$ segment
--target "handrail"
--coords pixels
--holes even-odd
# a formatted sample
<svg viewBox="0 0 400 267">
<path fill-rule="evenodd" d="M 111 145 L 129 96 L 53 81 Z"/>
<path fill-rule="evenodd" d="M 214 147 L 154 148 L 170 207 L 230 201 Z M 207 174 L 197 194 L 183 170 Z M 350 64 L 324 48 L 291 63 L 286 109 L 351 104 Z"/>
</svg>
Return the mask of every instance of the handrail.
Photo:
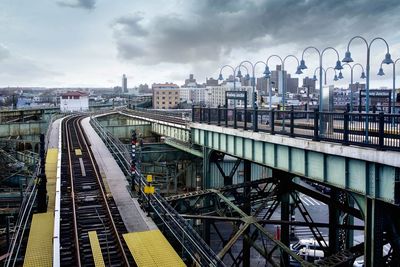
<svg viewBox="0 0 400 267">
<path fill-rule="evenodd" d="M 255 111 L 233 108 L 223 108 L 193 107 L 192 116 L 192 122 L 237 128 L 247 130 L 251 129 L 256 132 L 264 132 L 272 134 L 278 134 L 311 139 L 315 141 L 325 141 L 347 145 L 355 145 L 363 147 L 371 147 L 380 150 L 389 150 L 400 151 L 400 114 L 375 113 L 355 112 L 348 112 L 347 110 L 343 112 L 320 112 L 316 109 L 313 111 L 303 111 L 295 110 L 293 106 L 290 110 L 260 109 Z M 365 120 L 368 115 L 369 126 L 368 130 L 370 138 L 366 139 L 365 134 Z M 250 128 L 249 124 L 255 125 Z"/>
</svg>

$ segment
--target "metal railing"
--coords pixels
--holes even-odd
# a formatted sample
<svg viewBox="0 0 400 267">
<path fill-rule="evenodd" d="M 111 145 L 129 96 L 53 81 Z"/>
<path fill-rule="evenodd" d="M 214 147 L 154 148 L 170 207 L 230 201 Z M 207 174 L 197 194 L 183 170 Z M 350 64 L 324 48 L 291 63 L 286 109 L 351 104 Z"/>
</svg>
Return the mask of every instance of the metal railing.
<svg viewBox="0 0 400 267">
<path fill-rule="evenodd" d="M 307 111 L 295 110 L 293 107 L 288 110 L 282 111 L 273 109 L 271 110 L 259 110 L 230 108 L 215 108 L 193 107 L 192 116 L 192 122 L 204 123 L 233 128 L 285 135 L 292 137 L 298 137 L 307 138 L 317 141 L 326 141 L 348 145 L 355 145 L 365 147 L 370 147 L 382 150 L 400 150 L 400 114 L 370 113 L 369 114 L 344 111 L 345 112 L 319 112 L 316 108 L 312 111 Z M 365 129 L 365 122 L 368 115 L 368 129 Z"/>
<path fill-rule="evenodd" d="M 186 220 L 170 206 L 163 196 L 156 192 L 152 196 L 147 197 L 142 190 L 141 195 L 146 197 L 152 209 L 162 221 L 176 239 L 182 246 L 186 252 L 192 259 L 195 262 L 201 266 L 224 266 L 223 262 L 219 259 L 215 253 L 204 241 Z M 127 146 L 122 143 L 103 127 L 95 118 L 91 118 L 90 122 L 93 127 L 107 146 L 120 166 L 122 170 L 127 176 L 131 176 L 130 165 L 131 157 Z M 141 188 L 143 189 L 146 184 L 145 179 L 138 169 L 135 174 L 140 178 Z"/>
<path fill-rule="evenodd" d="M 8 249 L 7 256 L 4 266 L 15 266 L 18 256 L 20 252 L 21 245 L 23 241 L 26 229 L 31 217 L 33 208 L 36 200 L 37 192 L 37 188 L 36 177 L 39 175 L 41 167 L 40 168 L 40 161 L 37 165 L 35 172 L 32 178 L 27 186 L 23 195 L 23 199 L 20 207 L 18 215 L 17 220 L 14 226 L 13 233 L 14 233 L 11 239 L 11 243 Z"/>
</svg>

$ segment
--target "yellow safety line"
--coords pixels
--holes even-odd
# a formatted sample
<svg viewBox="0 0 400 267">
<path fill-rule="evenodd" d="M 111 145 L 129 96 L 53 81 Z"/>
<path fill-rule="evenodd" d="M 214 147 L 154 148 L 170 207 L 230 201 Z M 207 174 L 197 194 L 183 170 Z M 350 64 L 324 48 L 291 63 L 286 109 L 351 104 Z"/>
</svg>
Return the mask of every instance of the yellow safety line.
<svg viewBox="0 0 400 267">
<path fill-rule="evenodd" d="M 27 249 L 25 255 L 23 267 L 34 267 L 38 266 L 45 267 L 52 267 L 53 237 L 53 233 L 54 215 L 52 211 L 51 212 L 34 214 L 32 220 L 30 232 L 28 240 Z"/>
<path fill-rule="evenodd" d="M 47 182 L 46 189 L 47 187 L 48 197 L 48 211 L 54 211 L 55 201 L 55 193 L 57 168 L 58 150 L 57 148 L 47 149 L 47 153 L 45 166 Z"/>
<path fill-rule="evenodd" d="M 100 245 L 96 231 L 89 231 L 88 234 L 92 251 L 94 262 L 96 267 L 105 267 L 105 265 L 103 257 L 101 250 Z"/>
<path fill-rule="evenodd" d="M 133 256 L 138 267 L 146 267 L 150 266 L 165 267 L 175 266 L 174 267 L 186 266 L 182 260 L 159 230 L 150 230 L 152 231 L 137 232 L 125 234 L 123 236 L 127 244 L 130 251 Z"/>
</svg>

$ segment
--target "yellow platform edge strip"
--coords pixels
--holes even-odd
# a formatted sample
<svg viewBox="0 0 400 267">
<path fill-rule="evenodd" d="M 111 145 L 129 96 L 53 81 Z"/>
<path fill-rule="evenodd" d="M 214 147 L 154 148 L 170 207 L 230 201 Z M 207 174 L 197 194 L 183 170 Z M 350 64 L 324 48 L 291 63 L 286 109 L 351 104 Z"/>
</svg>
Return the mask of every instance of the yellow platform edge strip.
<svg viewBox="0 0 400 267">
<path fill-rule="evenodd" d="M 38 266 L 45 267 L 52 267 L 53 238 L 53 234 L 54 216 L 53 212 L 48 212 L 46 213 L 42 213 L 34 214 L 32 220 L 31 227 L 29 235 L 28 242 L 23 265 L 25 267 L 34 267 Z"/>
<path fill-rule="evenodd" d="M 100 245 L 96 231 L 89 231 L 88 234 L 91 247 L 94 261 L 96 267 L 105 267 L 105 265 Z"/>
<path fill-rule="evenodd" d="M 54 211 L 55 201 L 55 194 L 56 180 L 57 168 L 58 152 L 58 148 L 47 149 L 46 162 L 45 168 L 46 172 L 47 183 L 46 187 L 48 195 L 48 211 Z"/>
<path fill-rule="evenodd" d="M 137 232 L 125 234 L 124 233 L 123 237 L 128 246 L 129 249 L 138 267 L 146 267 L 151 266 L 166 267 L 175 266 L 177 267 L 182 266 L 186 266 L 182 260 L 159 230 L 149 230 L 151 231 Z"/>
</svg>

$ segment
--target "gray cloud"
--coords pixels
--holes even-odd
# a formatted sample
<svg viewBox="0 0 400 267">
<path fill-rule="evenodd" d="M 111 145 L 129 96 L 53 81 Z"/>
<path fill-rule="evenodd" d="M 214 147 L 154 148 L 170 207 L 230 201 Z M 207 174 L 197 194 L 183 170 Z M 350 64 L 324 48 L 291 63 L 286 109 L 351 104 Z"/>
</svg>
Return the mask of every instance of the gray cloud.
<svg viewBox="0 0 400 267">
<path fill-rule="evenodd" d="M 254 52 L 261 49 L 284 45 L 292 47 L 297 50 L 311 44 L 317 46 L 330 46 L 345 45 L 351 36 L 360 34 L 369 37 L 378 34 L 386 37 L 400 21 L 400 17 L 396 15 L 400 10 L 400 1 L 394 0 L 371 1 L 367 0 L 339 1 L 301 0 L 256 0 L 252 1 L 238 0 L 217 0 L 197 1 L 193 0 L 188 10 L 178 13 L 184 15 L 167 14 L 147 20 L 136 14 L 118 18 L 112 25 L 118 53 L 120 58 L 127 60 L 133 59 L 137 62 L 142 64 L 173 63 L 188 63 L 198 61 L 215 61 L 237 49 Z"/>
<path fill-rule="evenodd" d="M 58 5 L 65 7 L 77 8 L 81 8 L 91 10 L 95 8 L 96 4 L 96 0 L 65 0 L 57 2 Z"/>
</svg>

